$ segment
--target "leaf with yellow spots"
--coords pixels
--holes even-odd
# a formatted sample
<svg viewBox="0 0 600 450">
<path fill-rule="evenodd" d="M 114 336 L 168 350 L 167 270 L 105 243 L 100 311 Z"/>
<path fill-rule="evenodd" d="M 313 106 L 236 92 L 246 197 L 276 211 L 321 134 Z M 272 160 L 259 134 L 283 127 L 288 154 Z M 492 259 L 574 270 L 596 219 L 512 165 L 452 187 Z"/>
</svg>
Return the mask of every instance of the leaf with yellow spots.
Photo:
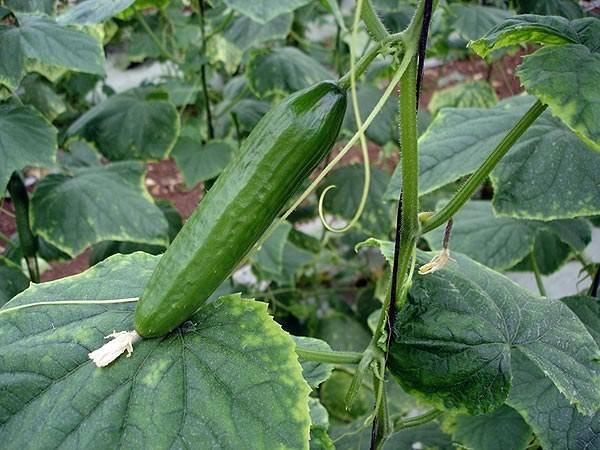
<svg viewBox="0 0 600 450">
<path fill-rule="evenodd" d="M 222 297 L 202 308 L 181 328 L 162 338 L 139 341 L 131 358 L 121 358 L 106 368 L 98 369 L 88 357 L 88 352 L 102 344 L 104 337 L 115 329 L 132 329 L 135 302 L 160 258 L 142 253 L 112 256 L 82 274 L 56 281 L 33 286 L 9 302 L 0 312 L 0 437 L 3 449 L 34 448 L 133 448 L 308 449 L 310 419 L 308 405 L 309 388 L 303 379 L 292 338 L 267 314 L 267 304 L 242 298 L 239 294 Z M 38 305 L 17 310 L 7 308 L 41 302 L 60 302 L 78 300 L 79 304 Z M 130 299 L 116 304 L 93 304 L 96 300 Z"/>
</svg>

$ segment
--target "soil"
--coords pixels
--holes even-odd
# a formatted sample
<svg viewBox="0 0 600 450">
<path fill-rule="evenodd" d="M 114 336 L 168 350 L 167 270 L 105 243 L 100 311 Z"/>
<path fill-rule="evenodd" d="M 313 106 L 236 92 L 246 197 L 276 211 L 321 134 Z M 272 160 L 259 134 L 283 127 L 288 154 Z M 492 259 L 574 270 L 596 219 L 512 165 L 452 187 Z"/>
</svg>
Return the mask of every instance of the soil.
<svg viewBox="0 0 600 450">
<path fill-rule="evenodd" d="M 506 55 L 489 69 L 484 61 L 475 57 L 464 60 L 450 62 L 435 68 L 425 70 L 420 107 L 425 109 L 433 92 L 443 84 L 448 87 L 453 83 L 445 84 L 446 80 L 457 78 L 455 74 L 460 74 L 466 80 L 488 79 L 491 83 L 500 98 L 515 95 L 523 90 L 514 74 L 515 67 L 521 62 L 523 56 L 528 51 L 521 51 L 513 55 Z M 146 179 L 146 187 L 153 197 L 170 200 L 185 219 L 190 215 L 200 200 L 203 191 L 201 183 L 190 190 L 184 185 L 183 179 L 171 158 L 157 163 L 148 163 L 148 171 Z M 58 279 L 82 272 L 90 266 L 88 262 L 90 251 L 88 250 L 71 261 L 63 262 L 51 262 L 51 268 L 42 274 L 42 281 L 48 281 Z M 15 231 L 14 219 L 9 215 L 12 211 L 12 206 L 9 199 L 5 199 L 0 215 L 0 232 L 7 236 L 11 236 Z M 361 158 L 359 149 L 355 148 L 346 155 L 341 164 L 359 162 Z M 379 148 L 375 145 L 369 145 L 369 152 L 372 161 L 377 161 L 379 156 Z M 5 250 L 4 242 L 0 239 L 0 254 Z M 395 161 L 391 160 L 386 163 L 388 169 L 395 165 Z"/>
</svg>

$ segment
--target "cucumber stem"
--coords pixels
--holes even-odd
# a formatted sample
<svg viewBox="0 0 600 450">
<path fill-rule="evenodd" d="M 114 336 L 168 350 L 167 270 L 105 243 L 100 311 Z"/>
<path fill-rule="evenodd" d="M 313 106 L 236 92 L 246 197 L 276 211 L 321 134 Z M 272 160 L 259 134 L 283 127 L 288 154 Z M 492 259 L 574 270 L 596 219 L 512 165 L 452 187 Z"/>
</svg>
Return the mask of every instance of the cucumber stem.
<svg viewBox="0 0 600 450">
<path fill-rule="evenodd" d="M 424 234 L 444 224 L 451 217 L 466 203 L 481 184 L 516 142 L 531 125 L 545 110 L 548 107 L 538 100 L 513 127 L 482 164 L 470 177 L 466 182 L 446 205 L 432 217 L 424 222 L 422 227 L 421 234 Z"/>
</svg>

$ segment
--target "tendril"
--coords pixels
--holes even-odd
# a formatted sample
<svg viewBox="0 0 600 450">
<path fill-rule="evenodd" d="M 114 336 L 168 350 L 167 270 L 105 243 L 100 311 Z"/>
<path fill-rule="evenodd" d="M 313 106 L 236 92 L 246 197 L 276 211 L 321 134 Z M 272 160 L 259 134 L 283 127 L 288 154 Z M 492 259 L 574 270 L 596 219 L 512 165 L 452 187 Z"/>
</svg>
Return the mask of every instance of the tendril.
<svg viewBox="0 0 600 450">
<path fill-rule="evenodd" d="M 364 182 L 360 201 L 357 209 L 348 223 L 344 226 L 340 228 L 335 228 L 327 223 L 324 212 L 324 200 L 326 193 L 337 187 L 334 185 L 328 186 L 320 195 L 318 207 L 318 214 L 323 225 L 328 231 L 336 233 L 344 233 L 357 224 L 364 210 L 368 197 L 370 185 L 370 164 L 367 144 L 363 127 L 358 101 L 356 86 L 356 72 L 355 59 L 356 41 L 357 33 L 361 15 L 363 0 L 358 0 L 357 2 L 352 31 L 350 49 L 350 83 L 353 111 L 358 131 L 357 131 L 359 138 L 364 165 Z"/>
</svg>

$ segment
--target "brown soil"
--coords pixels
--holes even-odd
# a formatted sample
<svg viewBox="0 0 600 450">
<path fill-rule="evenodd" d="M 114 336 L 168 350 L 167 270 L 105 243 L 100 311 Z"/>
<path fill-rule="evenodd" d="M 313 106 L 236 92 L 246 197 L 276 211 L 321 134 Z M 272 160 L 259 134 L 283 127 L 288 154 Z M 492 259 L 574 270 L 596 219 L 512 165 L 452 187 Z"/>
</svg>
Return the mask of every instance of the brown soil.
<svg viewBox="0 0 600 450">
<path fill-rule="evenodd" d="M 420 106 L 425 109 L 432 94 L 439 85 L 441 80 L 454 73 L 459 73 L 467 79 L 489 79 L 500 98 L 514 95 L 522 91 L 519 81 L 514 75 L 514 68 L 520 63 L 525 51 L 521 51 L 512 56 L 507 55 L 500 61 L 496 62 L 490 71 L 481 59 L 475 57 L 465 60 L 451 62 L 436 68 L 426 70 L 424 74 L 423 89 Z M 172 160 L 169 159 L 161 162 L 148 164 L 148 174 L 146 180 L 146 186 L 153 197 L 167 199 L 173 202 L 175 206 L 184 218 L 188 217 L 197 205 L 202 193 L 202 186 L 199 185 L 190 190 L 185 187 L 182 177 Z M 89 250 L 71 261 L 51 263 L 51 268 L 42 275 L 43 282 L 53 280 L 79 273 L 88 268 Z M 9 236 L 15 232 L 15 226 L 14 219 L 4 212 L 0 210 L 0 232 Z M 359 149 L 355 148 L 348 153 L 342 161 L 342 164 L 362 161 Z M 378 161 L 379 155 L 379 148 L 375 145 L 369 145 L 369 153 L 372 161 Z M 3 208 L 8 211 L 12 211 L 10 200 L 6 199 Z M 386 168 L 391 169 L 395 161 L 387 161 Z M 3 241 L 0 241 L 0 253 L 5 249 Z"/>
</svg>

